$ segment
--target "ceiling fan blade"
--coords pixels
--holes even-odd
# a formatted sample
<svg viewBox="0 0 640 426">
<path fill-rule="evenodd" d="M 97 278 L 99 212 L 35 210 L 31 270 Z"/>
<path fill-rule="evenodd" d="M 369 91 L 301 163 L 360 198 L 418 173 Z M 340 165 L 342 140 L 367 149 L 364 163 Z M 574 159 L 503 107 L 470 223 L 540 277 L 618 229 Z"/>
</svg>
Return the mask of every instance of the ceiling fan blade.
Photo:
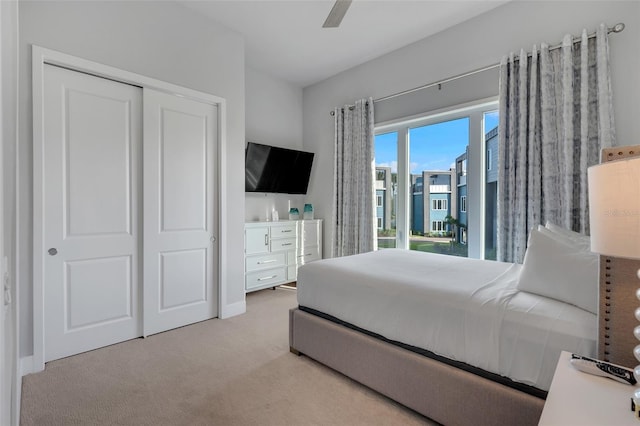
<svg viewBox="0 0 640 426">
<path fill-rule="evenodd" d="M 339 26 L 352 2 L 352 0 L 336 0 L 333 6 L 322 27 L 325 28 L 335 28 Z"/>
</svg>

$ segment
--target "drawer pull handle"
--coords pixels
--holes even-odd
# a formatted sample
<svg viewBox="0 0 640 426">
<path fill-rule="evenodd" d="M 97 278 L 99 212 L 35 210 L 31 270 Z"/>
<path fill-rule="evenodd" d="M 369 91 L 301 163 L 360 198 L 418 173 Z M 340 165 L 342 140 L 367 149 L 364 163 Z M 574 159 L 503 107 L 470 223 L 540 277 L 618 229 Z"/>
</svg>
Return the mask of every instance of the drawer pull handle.
<svg viewBox="0 0 640 426">
<path fill-rule="evenodd" d="M 268 246 L 269 242 L 268 234 L 265 234 L 264 239 L 265 246 Z"/>
<path fill-rule="evenodd" d="M 271 260 L 266 260 L 257 262 L 257 264 L 263 264 L 272 263 L 278 261 L 275 259 L 269 259 Z"/>
<path fill-rule="evenodd" d="M 277 275 L 271 275 L 273 276 L 259 278 L 258 281 L 263 281 L 272 279 L 277 277 Z"/>
<path fill-rule="evenodd" d="M 289 246 L 293 244 L 291 243 L 286 243 L 282 244 L 282 246 Z"/>
<path fill-rule="evenodd" d="M 286 230 L 283 230 L 280 232 L 285 233 L 289 233 L 293 231 L 290 229 Z"/>
</svg>

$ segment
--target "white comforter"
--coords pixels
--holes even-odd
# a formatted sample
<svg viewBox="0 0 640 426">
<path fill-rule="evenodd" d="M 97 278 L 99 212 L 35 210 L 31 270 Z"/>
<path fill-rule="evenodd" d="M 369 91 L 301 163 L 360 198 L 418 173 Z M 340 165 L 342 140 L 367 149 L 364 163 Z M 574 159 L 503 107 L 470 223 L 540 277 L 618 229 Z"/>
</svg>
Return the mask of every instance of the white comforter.
<svg viewBox="0 0 640 426">
<path fill-rule="evenodd" d="M 548 391 L 560 352 L 564 350 L 595 357 L 597 323 L 595 315 L 572 305 L 517 290 L 516 285 L 521 265 L 471 259 L 395 249 L 386 249 L 359 255 L 318 261 L 305 265 L 298 271 L 298 305 L 320 311 L 390 339 L 425 349 L 454 360 L 460 361 Z"/>
</svg>

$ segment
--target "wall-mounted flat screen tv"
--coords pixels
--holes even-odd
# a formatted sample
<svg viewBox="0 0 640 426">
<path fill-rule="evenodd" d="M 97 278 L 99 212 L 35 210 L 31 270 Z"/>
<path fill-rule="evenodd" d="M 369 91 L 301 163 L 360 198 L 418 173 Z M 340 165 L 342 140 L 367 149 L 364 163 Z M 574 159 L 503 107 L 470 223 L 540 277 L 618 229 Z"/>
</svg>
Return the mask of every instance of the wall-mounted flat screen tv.
<svg viewBox="0 0 640 426">
<path fill-rule="evenodd" d="M 245 192 L 255 192 L 301 194 L 306 194 L 308 186 L 314 153 L 248 142 L 245 155 Z"/>
</svg>

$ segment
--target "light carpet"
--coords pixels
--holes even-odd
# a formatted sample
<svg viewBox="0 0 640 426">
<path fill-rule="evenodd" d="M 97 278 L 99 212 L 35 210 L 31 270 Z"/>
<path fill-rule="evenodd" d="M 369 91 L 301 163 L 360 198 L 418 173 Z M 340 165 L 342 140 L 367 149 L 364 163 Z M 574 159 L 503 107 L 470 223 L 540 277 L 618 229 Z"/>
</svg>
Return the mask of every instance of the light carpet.
<svg viewBox="0 0 640 426">
<path fill-rule="evenodd" d="M 21 425 L 29 425 L 414 425 L 435 424 L 420 415 L 304 356 L 299 357 L 289 352 L 288 339 L 288 309 L 297 305 L 295 290 L 279 288 L 247 294 L 247 314 L 223 320 L 213 319 L 148 337 L 129 341 L 48 363 L 44 371 L 24 377 L 22 391 Z"/>
</svg>

